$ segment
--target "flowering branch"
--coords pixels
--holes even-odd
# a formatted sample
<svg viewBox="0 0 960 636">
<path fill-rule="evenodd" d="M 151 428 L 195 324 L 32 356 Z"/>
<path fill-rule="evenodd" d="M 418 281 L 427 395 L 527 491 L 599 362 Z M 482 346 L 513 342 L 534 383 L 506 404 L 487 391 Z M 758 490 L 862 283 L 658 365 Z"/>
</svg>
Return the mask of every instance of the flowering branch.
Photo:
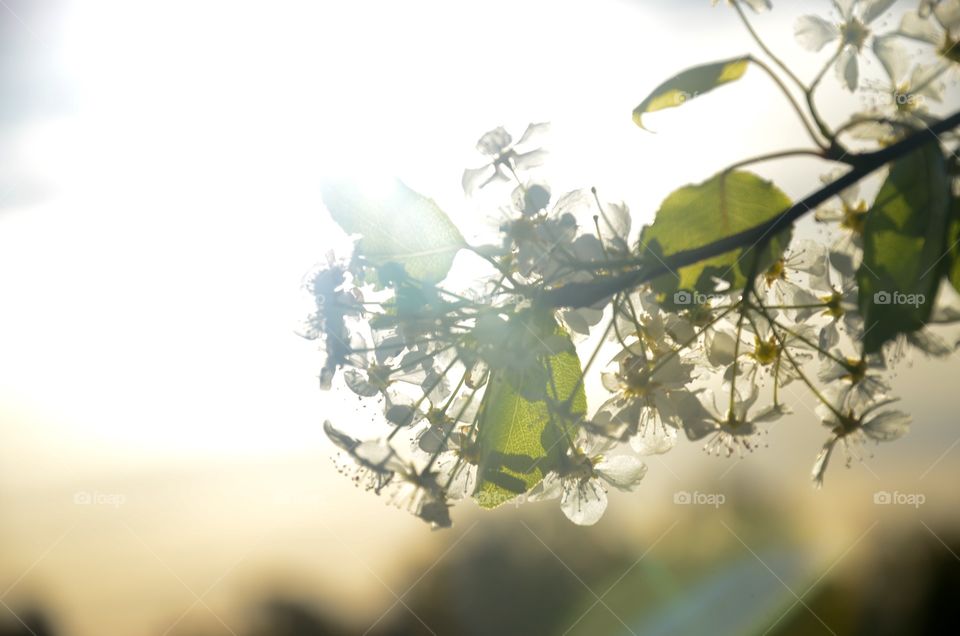
<svg viewBox="0 0 960 636">
<path fill-rule="evenodd" d="M 960 126 L 960 110 L 923 130 L 916 132 L 902 140 L 878 151 L 856 155 L 852 159 L 853 169 L 767 221 L 697 248 L 681 251 L 659 259 L 642 259 L 638 269 L 585 282 L 577 282 L 546 290 L 539 297 L 537 301 L 545 306 L 557 308 L 574 308 L 589 307 L 614 294 L 633 289 L 662 275 L 689 265 L 741 248 L 759 250 L 776 234 L 821 204 L 887 164 L 904 156 L 935 139 L 938 135 Z"/>
</svg>

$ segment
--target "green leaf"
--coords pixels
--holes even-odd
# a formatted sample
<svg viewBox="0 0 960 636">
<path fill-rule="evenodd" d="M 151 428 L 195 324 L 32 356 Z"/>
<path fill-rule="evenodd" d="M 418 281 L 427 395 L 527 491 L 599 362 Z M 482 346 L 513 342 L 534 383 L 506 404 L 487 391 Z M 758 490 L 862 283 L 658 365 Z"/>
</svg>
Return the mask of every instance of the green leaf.
<svg viewBox="0 0 960 636">
<path fill-rule="evenodd" d="M 463 237 L 444 212 L 431 200 L 414 191 L 401 182 L 393 181 L 388 188 L 371 188 L 352 181 L 339 181 L 325 184 L 322 190 L 323 199 L 333 219 L 348 233 L 360 236 L 357 246 L 358 252 L 374 265 L 383 266 L 390 264 L 402 266 L 409 277 L 425 282 L 434 283 L 444 279 L 451 266 L 456 252 L 465 245 Z"/>
<path fill-rule="evenodd" d="M 957 291 L 960 291 L 960 198 L 954 196 L 951 200 L 951 209 L 950 214 L 951 218 L 950 229 L 947 240 L 949 247 L 949 257 L 950 261 L 945 273 L 951 283 Z"/>
<path fill-rule="evenodd" d="M 673 192 L 663 201 L 652 225 L 645 228 L 640 239 L 641 253 L 653 252 L 649 257 L 663 259 L 677 252 L 697 248 L 742 231 L 775 217 L 791 205 L 790 199 L 772 183 L 746 171 L 720 172 L 702 184 L 685 186 Z M 664 295 L 665 304 L 676 307 L 698 302 L 699 295 L 715 293 L 717 279 L 729 282 L 731 292 L 743 288 L 755 257 L 760 259 L 755 271 L 760 274 L 779 257 L 789 241 L 790 228 L 772 236 L 760 254 L 755 255 L 752 248 L 734 250 L 663 275 L 652 282 L 655 291 Z"/>
<path fill-rule="evenodd" d="M 647 130 L 642 121 L 642 116 L 647 113 L 679 106 L 685 102 L 724 84 L 740 79 L 745 72 L 750 58 L 745 56 L 728 60 L 695 67 L 684 71 L 661 84 L 648 95 L 633 111 L 633 120 L 639 126 Z"/>
<path fill-rule="evenodd" d="M 878 351 L 885 342 L 899 334 L 919 330 L 929 320 L 941 274 L 940 268 L 947 265 L 944 255 L 950 220 L 950 189 L 943 154 L 938 144 L 930 143 L 894 163 L 866 219 L 864 230 L 863 262 L 857 273 L 860 309 L 864 319 L 864 348 L 867 353 Z"/>
<path fill-rule="evenodd" d="M 569 446 L 568 440 L 587 408 L 579 358 L 569 337 L 550 315 L 528 311 L 514 316 L 508 324 L 511 349 L 515 360 L 523 360 L 525 364 L 493 368 L 478 415 L 479 477 L 475 498 L 482 507 L 494 508 L 533 488 L 558 462 Z"/>
</svg>

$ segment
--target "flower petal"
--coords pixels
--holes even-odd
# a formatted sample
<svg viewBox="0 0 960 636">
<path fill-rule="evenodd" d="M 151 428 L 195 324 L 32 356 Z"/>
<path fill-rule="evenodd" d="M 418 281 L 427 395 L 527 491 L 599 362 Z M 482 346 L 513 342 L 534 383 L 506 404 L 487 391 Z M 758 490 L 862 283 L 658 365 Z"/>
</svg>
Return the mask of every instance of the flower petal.
<svg viewBox="0 0 960 636">
<path fill-rule="evenodd" d="M 364 397 L 371 397 L 379 394 L 379 388 L 368 381 L 364 374 L 354 369 L 349 369 L 344 372 L 344 380 L 349 389 L 359 396 Z"/>
<path fill-rule="evenodd" d="M 799 44 L 810 51 L 820 51 L 826 44 L 839 38 L 840 34 L 837 26 L 818 16 L 810 15 L 800 16 L 796 22 L 794 30 L 795 37 Z"/>
<path fill-rule="evenodd" d="M 527 127 L 516 145 L 524 144 L 533 141 L 549 132 L 550 128 L 550 122 L 542 122 L 540 123 L 530 123 Z"/>
<path fill-rule="evenodd" d="M 885 411 L 869 419 L 862 424 L 863 431 L 869 437 L 877 441 L 891 441 L 897 439 L 907 433 L 912 419 L 910 415 L 900 411 Z"/>
<path fill-rule="evenodd" d="M 528 493 L 526 497 L 528 501 L 546 501 L 559 498 L 563 496 L 565 489 L 564 481 L 558 476 L 556 472 L 551 472 L 546 475 L 542 481 L 538 484 Z"/>
<path fill-rule="evenodd" d="M 479 151 L 486 155 L 493 156 L 497 155 L 511 145 L 512 138 L 506 130 L 501 126 L 484 134 L 478 141 L 476 146 Z"/>
<path fill-rule="evenodd" d="M 864 24 L 869 24 L 875 20 L 889 9 L 893 5 L 896 0 L 861 0 L 860 5 L 862 7 L 861 14 L 861 19 Z"/>
<path fill-rule="evenodd" d="M 852 16 L 854 7 L 859 0 L 834 0 L 834 4 L 840 13 L 842 18 L 847 22 Z"/>
<path fill-rule="evenodd" d="M 827 252 L 825 247 L 818 242 L 807 239 L 797 240 L 791 251 L 791 255 L 787 263 L 791 269 L 804 272 L 816 276 L 822 276 L 826 266 L 826 258 Z"/>
<path fill-rule="evenodd" d="M 936 80 L 945 70 L 942 65 L 917 65 L 911 73 L 909 83 L 911 92 L 915 95 L 921 96 L 938 102 L 942 100 L 944 93 L 944 84 Z"/>
<path fill-rule="evenodd" d="M 563 494 L 561 498 L 561 510 L 574 524 L 587 526 L 595 524 L 602 516 L 607 506 L 607 495 L 602 485 L 595 478 L 584 481 L 578 480 L 569 480 L 564 482 Z"/>
<path fill-rule="evenodd" d="M 772 9 L 772 5 L 770 0 L 743 0 L 743 2 L 749 6 L 754 12 L 760 13 L 764 11 Z"/>
<path fill-rule="evenodd" d="M 811 477 L 814 482 L 817 489 L 822 488 L 825 472 L 834 447 L 838 439 L 837 437 L 831 437 L 824 445 L 818 454 L 811 472 Z"/>
<path fill-rule="evenodd" d="M 840 343 L 840 332 L 837 328 L 837 322 L 831 321 L 820 330 L 820 341 L 816 344 L 820 344 L 820 360 L 826 360 L 827 356 L 823 351 L 830 351 Z"/>
<path fill-rule="evenodd" d="M 934 7 L 934 15 L 939 22 L 948 32 L 951 38 L 955 37 L 955 32 L 960 26 L 960 1 L 956 0 L 942 0 Z"/>
<path fill-rule="evenodd" d="M 858 64 L 856 51 L 851 45 L 844 48 L 836 62 L 835 69 L 839 80 L 849 91 L 853 92 L 857 89 L 859 74 Z"/>
<path fill-rule="evenodd" d="M 938 46 L 943 43 L 945 36 L 933 21 L 928 18 L 923 18 L 914 12 L 908 12 L 902 17 L 898 33 L 903 36 Z"/>
<path fill-rule="evenodd" d="M 621 490 L 631 490 L 641 482 L 647 471 L 646 465 L 638 458 L 631 455 L 619 455 L 605 458 L 595 466 L 596 472 L 606 481 L 613 486 Z"/>
<path fill-rule="evenodd" d="M 944 357 L 953 353 L 954 348 L 948 344 L 944 339 L 926 329 L 911 333 L 906 336 L 908 342 L 914 347 L 933 357 Z"/>
<path fill-rule="evenodd" d="M 873 41 L 872 49 L 884 68 L 894 87 L 898 87 L 906 77 L 908 72 L 908 56 L 906 50 L 896 39 L 896 35 L 877 36 Z"/>
<path fill-rule="evenodd" d="M 717 426 L 716 422 L 711 419 L 710 414 L 695 394 L 685 391 L 671 393 L 671 400 L 682 423 L 685 432 L 689 440 L 697 440 L 716 430 Z"/>
<path fill-rule="evenodd" d="M 630 438 L 630 444 L 632 449 L 640 455 L 653 455 L 666 453 L 676 445 L 678 436 L 677 430 L 673 427 L 662 422 L 661 418 L 651 415 L 647 426 L 648 430 L 638 433 Z"/>
<path fill-rule="evenodd" d="M 545 163 L 548 153 L 545 149 L 536 149 L 531 151 L 514 155 L 514 165 L 516 170 L 522 171 L 541 166 Z"/>
<path fill-rule="evenodd" d="M 488 183 L 494 178 L 496 171 L 492 164 L 481 167 L 472 169 L 469 168 L 464 170 L 461 181 L 462 187 L 465 192 L 468 196 Z"/>
<path fill-rule="evenodd" d="M 725 366 L 730 364 L 735 360 L 736 340 L 732 335 L 716 330 L 709 330 L 705 338 L 705 345 L 708 361 L 715 366 Z"/>
<path fill-rule="evenodd" d="M 604 388 L 611 392 L 617 392 L 620 387 L 620 382 L 617 374 L 610 372 L 603 372 L 601 375 L 601 381 Z"/>
</svg>

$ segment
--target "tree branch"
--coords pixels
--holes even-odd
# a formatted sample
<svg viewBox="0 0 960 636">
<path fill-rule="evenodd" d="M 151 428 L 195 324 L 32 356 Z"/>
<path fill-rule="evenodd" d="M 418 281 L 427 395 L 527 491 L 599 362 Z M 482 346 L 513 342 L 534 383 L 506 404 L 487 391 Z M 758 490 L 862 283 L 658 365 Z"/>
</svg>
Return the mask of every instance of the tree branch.
<svg viewBox="0 0 960 636">
<path fill-rule="evenodd" d="M 818 206 L 888 163 L 899 158 L 936 139 L 938 135 L 960 126 L 960 111 L 896 143 L 877 151 L 854 156 L 852 161 L 853 169 L 841 177 L 801 200 L 771 219 L 748 229 L 699 247 L 674 253 L 661 259 L 653 259 L 635 270 L 599 278 L 589 282 L 573 283 L 544 291 L 536 301 L 548 307 L 559 308 L 589 307 L 614 294 L 630 290 L 668 272 L 744 247 L 761 248 L 769 239 Z"/>
</svg>

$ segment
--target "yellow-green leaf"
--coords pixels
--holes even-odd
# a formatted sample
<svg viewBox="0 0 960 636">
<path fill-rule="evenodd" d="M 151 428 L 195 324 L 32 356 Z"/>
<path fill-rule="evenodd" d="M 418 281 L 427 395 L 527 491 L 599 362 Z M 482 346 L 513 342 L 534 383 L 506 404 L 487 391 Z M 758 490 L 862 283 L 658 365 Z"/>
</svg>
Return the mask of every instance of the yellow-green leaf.
<svg viewBox="0 0 960 636">
<path fill-rule="evenodd" d="M 956 197 L 952 197 L 950 207 L 950 215 L 951 219 L 947 242 L 949 249 L 949 264 L 945 274 L 955 289 L 960 293 L 960 198 Z"/>
<path fill-rule="evenodd" d="M 633 120 L 640 127 L 646 129 L 642 121 L 642 116 L 647 113 L 679 106 L 688 101 L 721 85 L 740 79 L 745 72 L 750 58 L 746 56 L 695 67 L 682 72 L 661 84 L 648 95 L 633 111 Z"/>
<path fill-rule="evenodd" d="M 645 228 L 641 236 L 641 253 L 649 253 L 651 258 L 663 259 L 677 252 L 697 248 L 755 226 L 776 216 L 791 205 L 790 199 L 775 185 L 750 172 L 736 171 L 720 173 L 700 184 L 685 186 L 673 192 L 663 201 L 652 225 Z M 717 288 L 717 280 L 727 281 L 732 291 L 743 287 L 755 256 L 751 247 L 731 251 L 663 275 L 653 281 L 654 290 L 664 295 L 666 304 L 676 306 L 696 303 L 699 294 L 710 294 Z M 757 255 L 760 259 L 755 272 L 760 273 L 778 258 L 789 241 L 789 228 L 771 237 L 766 247 Z"/>
<path fill-rule="evenodd" d="M 410 277 L 428 283 L 434 283 L 444 279 L 451 266 L 456 252 L 465 245 L 463 237 L 447 216 L 432 200 L 421 195 L 399 181 L 394 181 L 386 188 L 368 186 L 359 182 L 342 180 L 325 184 L 322 190 L 323 199 L 332 217 L 347 233 L 360 235 L 356 250 L 373 265 L 380 266 L 391 264 L 401 265 Z"/>
<path fill-rule="evenodd" d="M 864 320 L 864 348 L 867 353 L 879 350 L 883 343 L 899 334 L 919 330 L 929 320 L 942 271 L 949 263 L 944 257 L 950 221 L 950 187 L 942 151 L 937 143 L 932 142 L 895 162 L 872 207 L 868 212 L 864 229 L 863 262 L 857 273 L 859 289 L 859 304 Z"/>
<path fill-rule="evenodd" d="M 529 356 L 527 364 L 493 369 L 478 415 L 478 439 L 480 454 L 478 486 L 474 497 L 483 508 L 494 508 L 528 491 L 540 482 L 546 473 L 557 466 L 559 459 L 569 446 L 568 440 L 578 422 L 586 414 L 586 401 L 579 358 L 569 337 L 551 316 L 528 311 L 514 317 L 508 326 L 518 334 L 518 339 L 529 338 L 531 346 L 513 352 L 518 357 Z"/>
</svg>

